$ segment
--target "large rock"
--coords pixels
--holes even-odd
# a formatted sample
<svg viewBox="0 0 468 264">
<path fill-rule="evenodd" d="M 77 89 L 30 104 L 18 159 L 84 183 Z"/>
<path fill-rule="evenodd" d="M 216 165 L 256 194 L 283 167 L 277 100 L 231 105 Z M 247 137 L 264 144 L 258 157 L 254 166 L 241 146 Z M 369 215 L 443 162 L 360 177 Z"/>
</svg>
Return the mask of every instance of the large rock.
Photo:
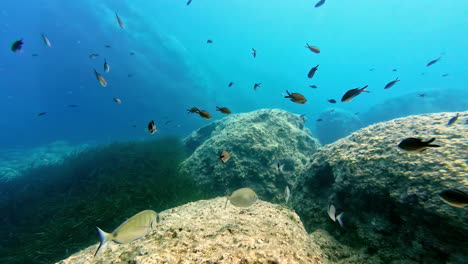
<svg viewBox="0 0 468 264">
<path fill-rule="evenodd" d="M 373 261 L 367 263 L 468 263 L 468 210 L 449 206 L 439 199 L 438 192 L 451 188 L 466 188 L 468 184 L 468 148 L 467 144 L 468 126 L 465 122 L 468 117 L 468 112 L 462 112 L 458 122 L 451 126 L 447 126 L 447 121 L 457 113 L 439 113 L 405 117 L 369 126 L 360 130 L 345 138 L 324 147 L 313 156 L 308 166 L 301 174 L 292 192 L 293 206 L 304 221 L 306 228 L 310 231 L 320 228 L 327 230 L 342 243 L 362 249 L 373 256 Z M 420 153 L 407 153 L 397 147 L 400 141 L 408 137 L 417 137 L 425 139 L 436 138 L 435 144 L 440 144 L 441 148 L 432 148 Z M 327 214 L 327 206 L 334 204 L 338 213 L 343 212 L 344 229 L 330 219 Z"/>
<path fill-rule="evenodd" d="M 298 216 L 293 212 L 283 207 L 265 202 L 259 201 L 247 209 L 243 209 L 230 205 L 225 209 L 225 197 L 209 200 L 204 200 L 167 210 L 161 213 L 161 221 L 156 228 L 143 238 L 128 244 L 119 245 L 111 241 L 103 247 L 97 256 L 93 257 L 97 244 L 89 247 L 58 263 L 63 264 L 85 264 L 92 263 L 106 264 L 129 263 L 140 264 L 179 263 L 183 264 L 200 263 L 206 264 L 213 263 L 242 263 L 246 264 L 261 263 L 297 263 L 324 264 L 328 263 L 327 258 L 322 259 L 323 251 L 310 240 Z"/>
<path fill-rule="evenodd" d="M 322 144 L 328 144 L 345 137 L 362 127 L 362 123 L 357 115 L 344 110 L 340 109 L 333 108 L 325 111 L 320 114 L 319 118 L 321 121 L 316 122 L 316 129 L 318 138 Z"/>
<path fill-rule="evenodd" d="M 298 172 L 302 170 L 311 156 L 319 147 L 318 141 L 313 138 L 309 130 L 304 127 L 304 118 L 279 109 L 264 109 L 253 112 L 233 115 L 212 123 L 196 131 L 184 140 L 186 145 L 193 152 L 191 156 L 185 160 L 181 166 L 181 171 L 190 175 L 195 178 L 199 185 L 209 188 L 208 192 L 222 195 L 229 191 L 248 186 L 255 190 L 262 199 L 279 201 L 283 199 L 283 191 L 286 186 L 294 184 Z M 224 164 L 219 159 L 220 153 L 224 150 L 228 151 L 231 156 L 230 160 Z M 284 172 L 277 171 L 272 164 L 276 156 L 284 166 Z"/>
</svg>

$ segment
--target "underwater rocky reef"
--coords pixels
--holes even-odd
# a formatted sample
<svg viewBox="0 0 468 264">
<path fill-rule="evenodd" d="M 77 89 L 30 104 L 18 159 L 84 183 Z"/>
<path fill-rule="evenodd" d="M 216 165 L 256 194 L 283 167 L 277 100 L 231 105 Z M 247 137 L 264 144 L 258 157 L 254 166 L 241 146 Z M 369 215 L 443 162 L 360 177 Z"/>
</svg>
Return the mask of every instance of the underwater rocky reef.
<svg viewBox="0 0 468 264">
<path fill-rule="evenodd" d="M 324 145 L 332 143 L 339 139 L 345 137 L 362 127 L 364 127 L 358 115 L 349 112 L 342 109 L 334 108 L 333 109 L 329 109 L 321 113 L 318 120 L 322 120 L 316 122 L 316 133 L 320 143 Z"/>
</svg>

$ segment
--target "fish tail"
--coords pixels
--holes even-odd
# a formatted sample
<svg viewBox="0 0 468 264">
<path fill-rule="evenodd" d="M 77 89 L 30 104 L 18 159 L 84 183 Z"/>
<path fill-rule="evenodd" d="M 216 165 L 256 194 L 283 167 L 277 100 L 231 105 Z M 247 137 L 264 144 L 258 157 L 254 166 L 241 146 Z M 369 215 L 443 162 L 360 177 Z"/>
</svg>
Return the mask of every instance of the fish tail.
<svg viewBox="0 0 468 264">
<path fill-rule="evenodd" d="M 343 219 L 342 220 L 344 212 L 340 213 L 336 218 L 338 221 L 339 225 L 343 228 L 344 228 Z"/>
<path fill-rule="evenodd" d="M 220 107 L 216 106 L 216 111 L 221 111 Z"/>
<path fill-rule="evenodd" d="M 95 257 L 99 251 L 104 244 L 108 241 L 111 235 L 111 233 L 108 233 L 102 230 L 98 227 L 96 227 L 100 238 L 100 243 L 94 255 Z"/>
<path fill-rule="evenodd" d="M 431 138 L 431 139 L 425 142 L 426 143 L 428 147 L 441 147 L 440 145 L 434 144 L 429 144 L 435 141 L 437 139 L 435 138 Z"/>
<path fill-rule="evenodd" d="M 285 98 L 290 98 L 290 94 L 291 95 L 289 91 L 287 89 L 286 91 L 288 95 L 289 96 L 285 96 Z"/>
<path fill-rule="evenodd" d="M 361 90 L 361 92 L 368 92 L 369 94 L 369 91 L 365 90 L 368 86 L 367 84 L 366 86 L 365 86 L 359 90 Z"/>
</svg>

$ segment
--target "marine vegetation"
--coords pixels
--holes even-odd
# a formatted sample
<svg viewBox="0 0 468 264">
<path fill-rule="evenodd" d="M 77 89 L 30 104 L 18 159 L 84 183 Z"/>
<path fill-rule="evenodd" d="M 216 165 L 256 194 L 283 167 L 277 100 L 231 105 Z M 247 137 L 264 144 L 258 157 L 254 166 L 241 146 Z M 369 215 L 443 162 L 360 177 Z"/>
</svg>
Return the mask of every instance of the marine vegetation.
<svg viewBox="0 0 468 264">
<path fill-rule="evenodd" d="M 2 213 L 0 235 L 0 263 L 50 263 L 66 257 L 72 253 L 98 241 L 96 225 L 105 230 L 112 230 L 128 218 L 142 210 L 149 209 L 159 212 L 166 209 L 204 198 L 192 190 L 193 182 L 184 175 L 177 173 L 177 167 L 186 154 L 182 144 L 177 138 L 165 138 L 157 140 L 120 143 L 116 143 L 101 147 L 91 148 L 82 152 L 72 154 L 59 164 L 32 169 L 18 179 L 0 184 L 0 208 Z"/>
</svg>

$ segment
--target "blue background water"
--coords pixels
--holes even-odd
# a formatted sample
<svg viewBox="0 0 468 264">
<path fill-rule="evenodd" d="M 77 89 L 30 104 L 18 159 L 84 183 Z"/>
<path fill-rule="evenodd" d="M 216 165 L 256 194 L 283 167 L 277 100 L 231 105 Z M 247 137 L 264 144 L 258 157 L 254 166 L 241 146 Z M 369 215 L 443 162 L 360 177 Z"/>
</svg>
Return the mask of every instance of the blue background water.
<svg viewBox="0 0 468 264">
<path fill-rule="evenodd" d="M 333 97 L 338 101 L 346 90 L 368 84 L 371 93 L 361 95 L 350 102 L 336 106 L 352 112 L 361 112 L 389 98 L 415 91 L 425 93 L 435 90 L 454 88 L 466 90 L 468 1 L 404 0 L 380 1 L 370 0 L 348 1 L 328 0 L 321 8 L 313 8 L 316 1 L 242 0 L 229 1 L 195 0 L 188 7 L 185 0 L 99 0 L 30 0 L 26 1 L 3 1 L 0 10 L 0 146 L 5 147 L 20 146 L 27 147 L 58 140 L 77 142 L 104 142 L 122 139 L 136 139 L 153 137 L 144 130 L 149 120 L 154 119 L 162 134 L 185 134 L 209 122 L 194 115 L 187 115 L 186 109 L 195 106 L 210 111 L 216 120 L 224 116 L 215 110 L 215 106 L 228 106 L 234 113 L 264 108 L 280 108 L 297 113 L 307 113 L 313 120 L 321 111 L 333 106 L 325 101 Z M 281 97 L 286 90 L 305 94 L 309 101 L 306 105 L 297 105 Z M 9 50 L 11 42 L 21 38 L 25 41 L 22 53 L 16 54 Z M 93 74 L 94 67 L 108 80 L 108 87 L 101 87 Z M 312 81 L 306 78 L 309 69 L 319 63 L 319 69 Z M 323 51 L 316 55 L 305 48 L 305 43 L 317 46 Z M 397 77 L 402 80 L 392 88 L 384 91 L 384 85 Z M 127 27 L 120 30 L 113 11 L 118 13 Z M 40 33 L 45 33 L 52 43 L 51 49 L 43 43 Z M 110 63 L 111 71 L 107 74 L 102 70 L 104 58 Z M 442 60 L 429 68 L 424 65 L 440 56 Z M 101 54 L 96 60 L 87 58 L 90 53 Z M 255 92 L 252 87 L 257 81 L 263 85 Z M 115 96 L 124 102 L 120 106 L 112 101 Z M 251 48 L 258 50 L 257 59 L 252 57 Z M 68 104 L 78 104 L 78 108 L 68 108 Z M 236 82 L 233 87 L 226 87 L 230 81 Z M 48 112 L 43 116 L 37 117 L 38 112 Z M 214 44 L 206 44 L 207 39 L 212 39 Z M 308 88 L 315 83 L 319 89 Z M 449 77 L 440 77 L 447 72 Z M 169 119 L 172 123 L 164 126 Z"/>
</svg>

